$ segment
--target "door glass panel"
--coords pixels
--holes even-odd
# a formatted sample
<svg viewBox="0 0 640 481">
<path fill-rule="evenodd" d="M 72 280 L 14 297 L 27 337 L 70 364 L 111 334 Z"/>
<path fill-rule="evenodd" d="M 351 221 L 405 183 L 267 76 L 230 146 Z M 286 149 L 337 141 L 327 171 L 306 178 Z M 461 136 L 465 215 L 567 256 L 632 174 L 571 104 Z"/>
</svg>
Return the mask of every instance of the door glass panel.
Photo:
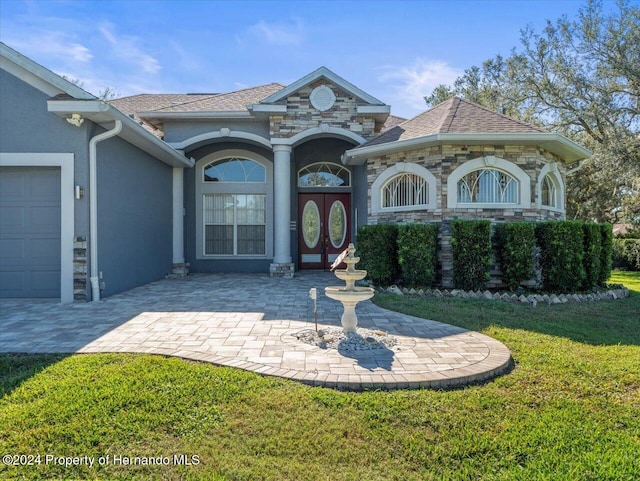
<svg viewBox="0 0 640 481">
<path fill-rule="evenodd" d="M 309 200 L 305 204 L 302 215 L 302 225 L 304 242 L 309 249 L 312 249 L 316 247 L 318 243 L 320 235 L 320 213 L 317 204 L 313 200 Z"/>
<path fill-rule="evenodd" d="M 340 248 L 344 243 L 346 236 L 346 211 L 342 201 L 335 201 L 332 205 L 329 214 L 329 235 L 331 243 L 334 248 Z"/>
</svg>

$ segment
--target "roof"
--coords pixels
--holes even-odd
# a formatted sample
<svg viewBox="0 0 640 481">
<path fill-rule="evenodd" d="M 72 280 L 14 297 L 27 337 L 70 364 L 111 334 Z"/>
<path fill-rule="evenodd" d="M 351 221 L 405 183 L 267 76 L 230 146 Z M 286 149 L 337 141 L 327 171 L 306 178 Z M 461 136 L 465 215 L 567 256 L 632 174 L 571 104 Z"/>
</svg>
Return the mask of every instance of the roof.
<svg viewBox="0 0 640 481">
<path fill-rule="evenodd" d="M 457 97 L 452 98 L 413 118 L 405 121 L 387 130 L 380 135 L 365 144 L 364 147 L 417 138 L 435 134 L 495 133 L 508 134 L 545 133 L 546 131 L 533 125 L 503 115 L 477 104 Z"/>
<path fill-rule="evenodd" d="M 147 121 L 143 120 L 138 116 L 138 112 L 146 111 L 150 111 L 188 102 L 199 100 L 210 97 L 218 94 L 138 94 L 107 101 L 113 106 L 136 121 L 149 132 L 162 139 L 163 134 L 162 130 L 158 129 Z"/>
<path fill-rule="evenodd" d="M 151 108 L 143 108 L 137 109 L 137 113 L 143 111 L 150 112 L 188 112 L 211 111 L 241 111 L 247 109 L 247 105 L 260 102 L 263 99 L 283 89 L 283 85 L 276 83 L 270 83 L 255 87 L 243 89 L 227 93 L 208 95 L 174 95 L 175 99 L 170 100 L 168 103 L 161 96 L 157 95 L 145 100 Z M 163 101 L 165 105 L 160 105 Z"/>
<path fill-rule="evenodd" d="M 383 125 L 381 129 L 381 134 L 400 124 L 401 123 L 406 121 L 408 119 L 401 117 L 390 114 Z"/>
</svg>

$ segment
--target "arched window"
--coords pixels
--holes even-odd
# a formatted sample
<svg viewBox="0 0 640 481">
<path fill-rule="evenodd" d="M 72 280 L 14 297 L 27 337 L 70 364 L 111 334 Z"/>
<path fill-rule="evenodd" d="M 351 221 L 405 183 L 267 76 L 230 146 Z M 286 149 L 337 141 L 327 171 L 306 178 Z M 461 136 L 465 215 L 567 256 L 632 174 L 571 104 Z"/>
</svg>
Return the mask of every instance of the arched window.
<svg viewBox="0 0 640 481">
<path fill-rule="evenodd" d="M 272 227 L 267 221 L 273 214 L 273 191 L 272 182 L 273 170 L 271 161 L 256 153 L 238 149 L 230 149 L 213 153 L 198 161 L 196 165 L 197 176 L 200 180 L 196 184 L 196 215 L 198 220 L 196 226 L 196 246 L 198 259 L 246 257 L 260 257 L 267 258 L 272 255 Z"/>
<path fill-rule="evenodd" d="M 539 208 L 556 211 L 564 214 L 565 190 L 563 181 L 557 162 L 551 162 L 544 165 L 539 174 L 536 188 L 537 204 Z"/>
<path fill-rule="evenodd" d="M 554 208 L 558 208 L 558 190 L 553 179 L 550 174 L 546 174 L 544 178 L 542 183 L 541 190 L 541 202 L 543 206 Z"/>
<path fill-rule="evenodd" d="M 371 187 L 371 213 L 375 214 L 387 211 L 394 212 L 418 210 L 436 209 L 437 197 L 437 181 L 434 175 L 426 168 L 418 164 L 400 162 L 387 168 L 376 178 Z"/>
<path fill-rule="evenodd" d="M 530 175 L 513 162 L 494 156 L 484 156 L 464 162 L 453 171 L 447 179 L 447 208 L 454 209 L 461 207 L 488 208 L 512 207 L 527 208 L 531 207 L 531 180 Z"/>
<path fill-rule="evenodd" d="M 426 206 L 429 202 L 429 188 L 427 180 L 414 173 L 402 173 L 393 177 L 382 186 L 382 208 L 388 208 L 412 206 Z"/>
<path fill-rule="evenodd" d="M 516 204 L 519 200 L 519 184 L 517 179 L 505 172 L 495 169 L 487 168 L 473 171 L 467 174 L 458 181 L 457 192 L 457 202 L 462 203 L 503 204 Z"/>
<path fill-rule="evenodd" d="M 205 182 L 266 182 L 266 170 L 264 166 L 253 160 L 242 158 L 231 157 L 213 162 L 204 167 L 203 171 Z"/>
<path fill-rule="evenodd" d="M 345 168 L 337 164 L 325 162 L 319 162 L 307 166 L 301 169 L 298 173 L 298 187 L 350 187 L 350 172 Z"/>
</svg>

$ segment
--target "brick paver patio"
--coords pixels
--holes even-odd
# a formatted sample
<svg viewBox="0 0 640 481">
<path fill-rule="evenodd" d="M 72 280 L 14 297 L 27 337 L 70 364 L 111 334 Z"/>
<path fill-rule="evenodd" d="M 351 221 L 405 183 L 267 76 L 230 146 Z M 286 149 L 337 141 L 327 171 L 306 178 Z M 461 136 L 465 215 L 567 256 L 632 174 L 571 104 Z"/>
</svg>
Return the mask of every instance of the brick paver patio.
<svg viewBox="0 0 640 481">
<path fill-rule="evenodd" d="M 323 349 L 299 341 L 294 334 L 306 329 L 313 329 L 313 305 L 308 294 L 310 288 L 318 287 L 318 321 L 321 326 L 339 326 L 342 305 L 324 296 L 324 286 L 342 284 L 329 272 L 301 272 L 293 279 L 274 279 L 258 274 L 195 274 L 181 279 L 167 279 L 137 288 L 96 303 L 61 304 L 42 300 L 0 300 L 0 352 L 57 353 L 137 352 L 174 356 L 254 371 L 265 375 L 286 377 L 310 384 L 351 390 L 432 387 L 455 387 L 492 378 L 508 370 L 511 363 L 510 352 L 503 344 L 483 334 L 433 321 L 416 318 L 381 309 L 369 301 L 358 304 L 359 326 L 384 331 L 396 337 L 399 343 L 391 349 L 341 352 L 334 349 Z"/>
</svg>

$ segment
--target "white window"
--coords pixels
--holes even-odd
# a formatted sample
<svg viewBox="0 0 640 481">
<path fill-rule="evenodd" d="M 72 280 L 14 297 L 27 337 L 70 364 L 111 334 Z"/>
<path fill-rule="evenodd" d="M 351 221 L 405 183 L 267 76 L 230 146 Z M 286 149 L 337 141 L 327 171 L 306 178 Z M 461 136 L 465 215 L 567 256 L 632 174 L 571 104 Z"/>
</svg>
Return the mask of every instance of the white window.
<svg viewBox="0 0 640 481">
<path fill-rule="evenodd" d="M 249 159 L 239 158 L 229 158 L 216 161 L 204 167 L 203 171 L 205 182 L 266 182 L 266 170 L 264 166 L 257 162 Z"/>
<path fill-rule="evenodd" d="M 267 258 L 273 255 L 273 226 L 267 220 L 273 217 L 273 188 L 272 184 L 273 164 L 267 158 L 249 151 L 230 149 L 211 154 L 196 163 L 196 197 L 196 216 L 198 220 L 196 228 L 197 259 L 224 258 Z"/>
<path fill-rule="evenodd" d="M 350 187 L 350 172 L 345 168 L 337 164 L 325 162 L 319 162 L 307 166 L 301 169 L 298 173 L 298 187 Z"/>
<path fill-rule="evenodd" d="M 531 208 L 531 179 L 527 173 L 514 163 L 494 156 L 484 156 L 463 163 L 450 174 L 447 180 L 447 208 L 454 209 L 459 207 L 488 208 L 498 208 L 502 206 L 525 208 Z"/>
<path fill-rule="evenodd" d="M 564 205 L 565 193 L 563 181 L 559 171 L 557 163 L 553 162 L 545 165 L 542 169 L 538 177 L 537 190 L 538 207 L 544 209 L 564 213 Z"/>
<path fill-rule="evenodd" d="M 519 200 L 519 187 L 517 179 L 506 173 L 496 169 L 480 169 L 469 173 L 458 181 L 457 196 L 458 203 L 506 204 L 516 204 Z"/>
<path fill-rule="evenodd" d="M 402 173 L 387 181 L 382 188 L 382 208 L 390 208 L 412 206 L 427 206 L 429 198 L 428 195 L 429 192 L 427 180 L 413 173 Z"/>
<path fill-rule="evenodd" d="M 266 196 L 253 194 L 204 194 L 204 201 L 205 255 L 265 255 L 266 216 Z"/>
<path fill-rule="evenodd" d="M 371 187 L 371 214 L 383 212 L 393 212 L 436 209 L 437 197 L 437 181 L 434 175 L 426 168 L 417 164 L 400 162 L 386 169 L 376 178 Z"/>
<path fill-rule="evenodd" d="M 557 197 L 557 189 L 550 175 L 546 175 L 543 180 L 542 189 L 542 205 L 545 206 L 554 208 L 558 208 Z"/>
</svg>

